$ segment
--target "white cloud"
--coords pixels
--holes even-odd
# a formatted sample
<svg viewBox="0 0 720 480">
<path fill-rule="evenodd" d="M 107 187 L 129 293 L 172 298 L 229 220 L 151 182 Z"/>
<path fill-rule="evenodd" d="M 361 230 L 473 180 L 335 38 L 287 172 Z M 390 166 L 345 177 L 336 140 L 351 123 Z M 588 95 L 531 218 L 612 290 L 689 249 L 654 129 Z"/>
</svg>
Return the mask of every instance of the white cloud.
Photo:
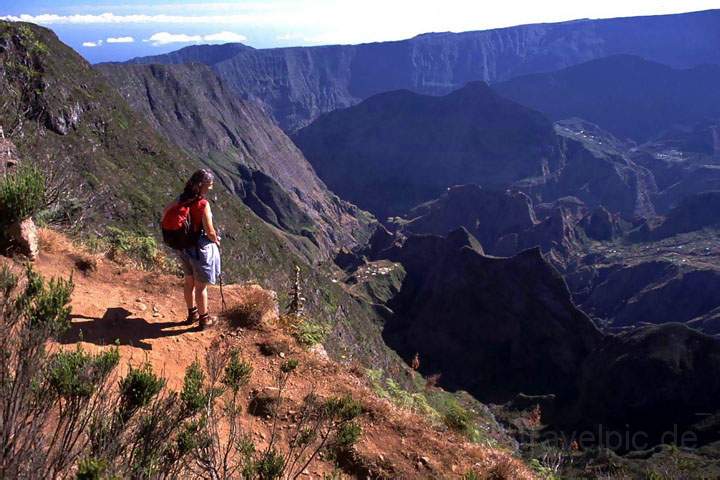
<svg viewBox="0 0 720 480">
<path fill-rule="evenodd" d="M 304 39 L 304 35 L 303 34 L 295 33 L 284 33 L 284 34 L 276 36 L 276 40 L 281 41 L 303 40 Z"/>
<path fill-rule="evenodd" d="M 95 41 L 87 41 L 82 43 L 82 46 L 90 48 L 102 46 L 103 42 L 103 40 L 99 40 Z"/>
<path fill-rule="evenodd" d="M 154 34 L 147 40 L 151 42 L 154 46 L 158 46 L 165 45 L 173 43 L 188 43 L 199 42 L 203 40 L 201 35 L 173 34 L 166 32 L 159 32 Z"/>
<path fill-rule="evenodd" d="M 125 36 L 123 37 L 109 37 L 106 39 L 107 43 L 132 43 L 136 40 L 131 36 Z"/>
<path fill-rule="evenodd" d="M 543 2 L 529 2 L 525 0 L 505 0 L 501 3 L 478 0 L 365 0 L 361 2 L 330 0 L 235 0 L 212 0 L 208 3 L 192 0 L 188 3 L 164 1 L 128 2 L 121 4 L 115 0 L 107 0 L 96 5 L 85 6 L 75 14 L 59 14 L 51 13 L 34 15 L 0 16 L 0 19 L 25 21 L 51 26 L 61 24 L 86 25 L 90 24 L 151 26 L 152 31 L 164 30 L 166 37 L 151 41 L 157 43 L 243 41 L 218 34 L 217 39 L 207 40 L 201 35 L 188 35 L 182 40 L 176 40 L 167 30 L 195 31 L 232 30 L 251 32 L 265 29 L 279 41 L 311 44 L 322 43 L 353 43 L 373 41 L 396 40 L 431 31 L 463 31 L 502 27 L 526 23 L 549 22 L 582 18 L 600 18 L 667 13 L 718 8 L 718 0 L 684 0 L 680 2 L 659 2 L 655 0 L 606 0 L 602 2 L 579 2 L 575 0 L 547 0 Z"/>
<path fill-rule="evenodd" d="M 227 43 L 234 42 L 243 42 L 248 39 L 243 35 L 228 31 L 224 31 L 213 34 L 204 35 L 202 40 L 209 42 L 223 42 Z"/>
<path fill-rule="evenodd" d="M 154 23 L 167 24 L 231 24 L 252 22 L 260 19 L 256 15 L 251 14 L 243 15 L 168 15 L 164 14 L 152 15 L 141 14 L 121 15 L 110 13 L 86 14 L 67 15 L 49 14 L 31 15 L 27 14 L 0 16 L 1 20 L 30 22 L 45 25 L 70 24 L 150 24 Z"/>
<path fill-rule="evenodd" d="M 143 42 L 151 42 L 153 46 L 160 46 L 175 43 L 192 43 L 209 42 L 207 43 L 220 42 L 224 43 L 233 42 L 241 42 L 248 39 L 243 35 L 232 32 L 224 31 L 218 33 L 202 35 L 175 34 L 167 32 L 161 32 L 155 33 L 148 38 L 143 40 Z"/>
</svg>

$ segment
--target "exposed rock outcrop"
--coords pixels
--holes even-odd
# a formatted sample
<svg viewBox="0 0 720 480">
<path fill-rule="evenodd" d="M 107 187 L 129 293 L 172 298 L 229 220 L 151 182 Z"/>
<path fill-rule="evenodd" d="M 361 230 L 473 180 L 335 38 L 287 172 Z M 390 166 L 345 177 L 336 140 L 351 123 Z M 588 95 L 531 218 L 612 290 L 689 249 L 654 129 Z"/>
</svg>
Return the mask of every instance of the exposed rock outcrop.
<svg viewBox="0 0 720 480">
<path fill-rule="evenodd" d="M 14 253 L 19 253 L 26 256 L 31 260 L 35 260 L 39 252 L 38 236 L 36 226 L 32 218 L 28 218 L 15 222 L 9 226 L 4 234 L 5 239 Z"/>
</svg>

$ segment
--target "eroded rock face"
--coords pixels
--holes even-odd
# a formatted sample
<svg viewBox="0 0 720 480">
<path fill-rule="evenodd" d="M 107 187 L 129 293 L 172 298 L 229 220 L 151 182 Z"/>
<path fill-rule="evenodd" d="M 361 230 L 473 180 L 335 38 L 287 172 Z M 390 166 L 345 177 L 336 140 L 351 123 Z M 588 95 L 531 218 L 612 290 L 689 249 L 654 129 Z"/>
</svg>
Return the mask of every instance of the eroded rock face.
<svg viewBox="0 0 720 480">
<path fill-rule="evenodd" d="M 8 241 L 13 252 L 19 253 L 25 255 L 31 260 L 35 260 L 39 252 L 38 238 L 36 225 L 30 217 L 29 218 L 16 222 L 9 226 L 6 232 L 6 240 Z"/>
</svg>

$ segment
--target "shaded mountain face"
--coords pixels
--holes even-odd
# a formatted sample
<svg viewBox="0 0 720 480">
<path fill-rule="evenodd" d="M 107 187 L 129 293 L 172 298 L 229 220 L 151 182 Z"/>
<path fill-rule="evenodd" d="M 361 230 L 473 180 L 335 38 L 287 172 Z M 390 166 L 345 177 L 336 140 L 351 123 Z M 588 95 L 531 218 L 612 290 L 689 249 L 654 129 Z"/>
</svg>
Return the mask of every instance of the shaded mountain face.
<svg viewBox="0 0 720 480">
<path fill-rule="evenodd" d="M 418 206 L 410 211 L 407 216 L 409 220 L 405 222 L 400 221 L 400 227 L 405 234 L 431 234 L 444 236 L 457 229 L 463 227 L 479 240 L 485 251 L 490 254 L 496 254 L 495 243 L 505 235 L 525 231 L 532 228 L 539 223 L 535 216 L 531 200 L 522 193 L 503 192 L 486 190 L 476 185 L 464 185 L 451 187 L 437 199 Z"/>
<path fill-rule="evenodd" d="M 397 91 L 377 95 L 356 106 L 326 114 L 311 125 L 299 131 L 293 138 L 324 181 L 341 196 L 383 218 L 402 213 L 418 204 L 438 196 L 450 185 L 474 183 L 501 188 L 525 177 L 540 177 L 558 168 L 561 161 L 560 149 L 551 123 L 538 113 L 496 95 L 483 83 L 473 83 L 441 98 L 404 91 Z"/>
<path fill-rule="evenodd" d="M 573 414 L 576 428 L 586 429 L 612 448 L 624 450 L 641 450 L 658 443 L 672 443 L 692 448 L 718 438 L 717 417 L 713 417 L 720 407 L 719 395 L 720 391 L 720 340 L 712 338 L 679 324 L 668 324 L 643 328 L 617 336 L 607 336 L 602 343 L 585 361 L 580 378 L 580 396 Z M 642 432 L 637 436 L 625 436 L 620 432 Z"/>
<path fill-rule="evenodd" d="M 698 412 L 714 415 L 720 410 L 718 375 L 720 371 L 720 340 L 675 323 L 636 329 L 617 335 L 601 334 L 586 315 L 574 306 L 562 277 L 544 259 L 537 248 L 509 258 L 486 257 L 477 241 L 463 228 L 444 236 L 410 235 L 403 244 L 385 249 L 381 255 L 387 258 L 359 268 L 351 278 L 376 301 L 387 306 L 383 336 L 408 361 L 417 355 L 421 373 L 438 376 L 438 383 L 447 389 L 465 389 L 483 401 L 501 402 L 524 396 L 532 404 L 544 401 L 543 420 L 555 433 L 580 442 L 585 448 L 601 444 L 616 450 L 642 450 L 665 441 L 683 442 L 687 439 L 663 437 L 664 432 L 692 433 L 692 448 L 718 439 L 715 417 L 698 417 Z"/>
<path fill-rule="evenodd" d="M 563 23 L 529 25 L 475 32 L 424 34 L 408 40 L 357 45 L 283 48 L 255 50 L 239 45 L 193 46 L 165 55 L 134 59 L 135 63 L 183 63 L 198 61 L 208 64 L 239 95 L 260 100 L 285 131 L 296 131 L 323 113 L 349 106 L 380 92 L 403 89 L 432 94 L 445 94 L 475 80 L 500 81 L 526 74 L 551 71 L 597 58 L 618 54 L 633 54 L 681 69 L 707 63 L 720 63 L 720 54 L 714 46 L 720 43 L 720 11 L 707 11 L 687 14 L 597 20 L 581 20 Z"/>
<path fill-rule="evenodd" d="M 629 138 L 639 141 L 645 141 L 676 125 L 692 125 L 701 120 L 720 117 L 720 65 L 705 65 L 687 69 L 677 69 L 630 55 L 618 55 L 594 60 L 550 73 L 542 73 L 519 77 L 493 85 L 493 89 L 500 94 L 544 113 L 554 120 L 579 117 L 594 123 L 622 138 Z"/>
<path fill-rule="evenodd" d="M 384 220 L 387 216 L 403 214 L 416 205 L 441 195 L 445 189 L 454 185 L 474 183 L 493 190 L 511 188 L 526 192 L 536 203 L 551 202 L 566 196 L 575 196 L 590 207 L 605 206 L 612 212 L 620 212 L 627 216 L 650 216 L 655 212 L 650 198 L 656 189 L 651 173 L 627 154 L 629 147 L 593 125 L 577 120 L 554 126 L 541 114 L 497 95 L 483 83 L 472 83 L 461 89 L 442 97 L 422 95 L 406 91 L 389 92 L 372 97 L 356 106 L 326 114 L 292 137 L 321 177 L 334 191 Z"/>
<path fill-rule="evenodd" d="M 589 319 L 573 305 L 563 279 L 543 258 L 538 249 L 529 250 L 510 258 L 496 258 L 485 256 L 472 236 L 464 228 L 450 233 L 447 237 L 431 236 L 410 236 L 402 247 L 389 251 L 388 258 L 401 264 L 406 273 L 398 293 L 387 304 L 394 314 L 386 322 L 383 334 L 388 344 L 409 360 L 418 351 L 423 374 L 440 374 L 442 386 L 452 389 L 465 389 L 481 400 L 505 401 L 519 392 L 534 394 L 552 393 L 573 396 L 579 365 L 600 340 L 601 335 Z"/>
<path fill-rule="evenodd" d="M 212 71 L 204 65 L 136 65 L 106 64 L 97 67 L 137 112 L 143 115 L 158 132 L 215 171 L 226 188 L 238 196 L 262 219 L 289 234 L 291 240 L 310 257 L 327 258 L 333 250 L 364 242 L 369 235 L 367 225 L 372 219 L 352 205 L 340 200 L 319 180 L 311 166 L 292 142 L 267 116 L 256 104 L 234 97 Z"/>
<path fill-rule="evenodd" d="M 595 125 L 580 119 L 573 119 L 568 121 L 558 122 L 555 126 L 564 156 L 563 166 L 558 172 L 538 180 L 534 179 L 518 182 L 517 186 L 525 191 L 540 203 L 541 201 L 550 202 L 565 196 L 574 196 L 590 207 L 603 206 L 613 213 L 618 212 L 629 218 L 639 217 L 646 218 L 655 215 L 654 196 L 658 190 L 652 171 L 635 161 L 631 153 L 632 145 L 620 141 L 611 134 Z"/>
</svg>

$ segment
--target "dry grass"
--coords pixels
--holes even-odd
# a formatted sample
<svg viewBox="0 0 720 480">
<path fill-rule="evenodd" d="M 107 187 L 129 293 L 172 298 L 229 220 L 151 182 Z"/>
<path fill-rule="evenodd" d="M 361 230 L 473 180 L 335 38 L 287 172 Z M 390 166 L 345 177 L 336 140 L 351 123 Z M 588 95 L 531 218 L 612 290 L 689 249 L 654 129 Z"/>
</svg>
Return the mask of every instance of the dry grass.
<svg viewBox="0 0 720 480">
<path fill-rule="evenodd" d="M 38 228 L 38 242 L 40 251 L 50 253 L 60 253 L 75 252 L 77 249 L 70 241 L 67 237 L 56 231 L 48 228 Z"/>
<path fill-rule="evenodd" d="M 537 478 L 521 461 L 504 452 L 496 450 L 490 450 L 488 456 L 480 463 L 476 465 L 472 472 L 465 477 L 480 480 L 529 480 Z"/>
<path fill-rule="evenodd" d="M 269 313 L 274 311 L 276 307 L 276 301 L 272 293 L 266 290 L 253 288 L 248 291 L 241 302 L 229 308 L 224 315 L 232 327 L 248 328 L 255 329 L 260 327 L 265 316 Z"/>
</svg>

